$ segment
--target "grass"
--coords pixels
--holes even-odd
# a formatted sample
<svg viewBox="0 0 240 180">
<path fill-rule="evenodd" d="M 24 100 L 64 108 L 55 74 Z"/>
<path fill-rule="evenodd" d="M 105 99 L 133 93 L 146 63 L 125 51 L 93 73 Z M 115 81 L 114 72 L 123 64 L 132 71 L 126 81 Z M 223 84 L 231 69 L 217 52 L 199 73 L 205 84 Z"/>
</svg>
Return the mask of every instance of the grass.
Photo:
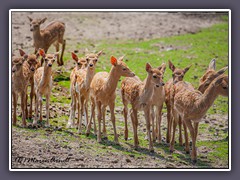
<svg viewBox="0 0 240 180">
<path fill-rule="evenodd" d="M 213 57 L 217 59 L 216 67 L 219 69 L 228 65 L 228 30 L 227 17 L 223 17 L 224 22 L 213 26 L 209 28 L 203 29 L 195 34 L 188 34 L 163 38 L 147 40 L 130 40 L 126 41 L 122 40 L 105 40 L 94 42 L 95 46 L 94 50 L 98 51 L 103 49 L 104 53 L 100 58 L 97 67 L 97 72 L 102 71 L 109 71 L 111 67 L 110 60 L 111 55 L 118 57 L 125 55 L 125 60 L 131 70 L 143 80 L 146 76 L 145 67 L 146 62 L 150 62 L 154 67 L 159 66 L 164 62 L 166 63 L 170 60 L 178 67 L 183 68 L 192 63 L 192 66 L 185 76 L 185 80 L 191 83 L 198 88 L 199 79 L 204 73 L 207 68 L 210 61 Z M 182 163 L 188 166 L 191 165 L 189 155 L 183 154 L 178 152 L 184 152 L 183 147 L 175 146 L 177 153 L 169 154 L 169 147 L 164 145 L 155 145 L 156 152 L 152 155 L 148 153 L 148 141 L 144 140 L 146 132 L 139 132 L 139 138 L 141 149 L 137 150 L 132 149 L 133 141 L 131 138 L 128 142 L 124 142 L 123 131 L 124 124 L 122 115 L 117 114 L 117 125 L 120 135 L 119 139 L 121 146 L 113 144 L 113 133 L 111 122 L 107 122 L 110 124 L 107 128 L 108 136 L 108 141 L 105 140 L 103 144 L 96 143 L 96 137 L 91 134 L 89 137 L 82 135 L 78 135 L 70 136 L 64 126 L 62 131 L 54 131 L 52 134 L 62 146 L 70 146 L 74 142 L 81 142 L 78 144 L 87 144 L 92 143 L 89 149 L 84 146 L 80 149 L 88 152 L 92 154 L 105 154 L 110 151 L 114 153 L 121 153 L 125 155 L 132 155 L 136 158 L 140 157 L 143 159 L 150 155 L 155 157 L 159 160 L 165 160 L 171 162 Z M 219 131 L 218 138 L 223 140 L 209 141 L 200 139 L 197 143 L 198 148 L 204 146 L 212 150 L 206 155 L 200 154 L 199 157 L 200 160 L 195 167 L 214 167 L 218 165 L 220 161 L 223 166 L 228 166 L 228 149 L 227 132 Z M 228 98 L 218 97 L 213 106 L 208 111 L 209 114 L 228 114 Z M 64 72 L 63 74 L 54 76 L 54 80 L 60 87 L 69 89 L 70 85 L 69 76 L 70 72 Z M 51 102 L 56 103 L 68 104 L 70 107 L 70 99 L 60 94 L 58 90 L 54 87 L 53 93 L 58 93 L 58 96 L 51 96 Z M 215 137 L 216 130 L 211 128 L 209 124 L 200 123 L 199 132 L 208 134 Z M 63 126 L 66 122 L 69 116 L 61 116 L 51 120 L 52 126 Z M 44 133 L 45 131 L 41 129 L 38 130 L 24 129 L 27 133 L 40 133 L 40 138 L 47 138 Z M 78 43 L 76 49 L 87 48 L 91 50 L 91 44 L 94 43 L 90 41 L 82 44 Z M 171 71 L 167 67 L 164 78 L 165 82 L 171 78 Z M 118 95 L 116 101 L 116 107 L 122 107 L 120 96 Z M 65 61 L 71 59 L 70 55 L 66 53 Z M 129 130 L 129 137 L 133 137 L 130 125 Z M 78 133 L 76 129 L 70 129 L 74 134 Z M 164 106 L 163 112 L 166 112 L 166 107 Z M 165 130 L 162 135 L 165 137 Z M 65 137 L 65 141 L 61 140 Z M 207 161 L 203 160 L 207 157 Z M 83 57 L 83 54 L 78 55 Z"/>
</svg>

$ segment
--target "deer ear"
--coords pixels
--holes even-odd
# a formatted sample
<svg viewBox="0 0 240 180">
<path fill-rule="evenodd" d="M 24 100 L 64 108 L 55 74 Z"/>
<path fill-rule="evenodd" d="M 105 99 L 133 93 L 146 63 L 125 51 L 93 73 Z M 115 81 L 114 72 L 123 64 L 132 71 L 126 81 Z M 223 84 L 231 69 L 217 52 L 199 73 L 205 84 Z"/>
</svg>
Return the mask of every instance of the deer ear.
<svg viewBox="0 0 240 180">
<path fill-rule="evenodd" d="M 117 59 L 113 56 L 111 56 L 111 64 L 115 66 L 117 65 Z"/>
<path fill-rule="evenodd" d="M 217 74 L 218 76 L 224 73 L 228 68 L 228 66 L 227 66 L 223 68 L 218 71 Z"/>
<path fill-rule="evenodd" d="M 21 49 L 19 49 L 20 56 L 24 56 L 26 53 Z"/>
<path fill-rule="evenodd" d="M 32 22 L 33 19 L 31 17 L 27 16 L 30 22 Z"/>
<path fill-rule="evenodd" d="M 166 64 L 165 63 L 161 63 L 163 64 L 157 68 L 163 73 L 165 72 L 166 68 Z"/>
<path fill-rule="evenodd" d="M 47 19 L 47 17 L 44 18 L 40 20 L 40 24 L 43 24 Z"/>
<path fill-rule="evenodd" d="M 45 57 L 45 51 L 43 49 L 39 49 L 39 54 L 43 57 Z"/>
<path fill-rule="evenodd" d="M 78 56 L 73 52 L 71 52 L 72 58 L 76 61 L 78 61 Z"/>
<path fill-rule="evenodd" d="M 97 53 L 97 57 L 99 57 L 101 54 L 102 56 L 103 50 L 102 50 Z"/>
<path fill-rule="evenodd" d="M 119 57 L 119 59 L 117 60 L 123 61 L 123 60 L 125 56 L 124 54 L 123 56 Z"/>
<path fill-rule="evenodd" d="M 208 70 L 209 69 L 215 70 L 216 68 L 216 60 L 214 59 L 212 59 L 209 64 Z"/>
<path fill-rule="evenodd" d="M 192 65 L 190 65 L 184 69 L 184 74 L 189 70 Z"/>
<path fill-rule="evenodd" d="M 169 62 L 169 67 L 172 71 L 173 73 L 175 69 L 175 67 L 171 61 L 169 59 L 168 64 Z"/>
<path fill-rule="evenodd" d="M 152 67 L 150 64 L 151 63 L 146 63 L 146 71 L 149 72 L 151 71 Z"/>
</svg>

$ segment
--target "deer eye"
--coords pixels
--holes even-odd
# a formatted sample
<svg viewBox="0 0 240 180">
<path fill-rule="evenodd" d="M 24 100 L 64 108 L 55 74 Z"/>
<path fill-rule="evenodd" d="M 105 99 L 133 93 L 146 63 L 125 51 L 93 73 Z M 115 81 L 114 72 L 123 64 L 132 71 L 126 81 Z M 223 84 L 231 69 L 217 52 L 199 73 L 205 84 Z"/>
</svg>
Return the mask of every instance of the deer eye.
<svg viewBox="0 0 240 180">
<path fill-rule="evenodd" d="M 123 71 L 126 71 L 126 68 L 123 68 Z"/>
<path fill-rule="evenodd" d="M 45 59 L 46 63 L 48 60 L 46 57 Z"/>
<path fill-rule="evenodd" d="M 153 78 L 157 78 L 156 74 L 155 76 L 154 74 Z"/>
<path fill-rule="evenodd" d="M 227 87 L 223 87 L 223 89 L 227 89 Z"/>
<path fill-rule="evenodd" d="M 77 64 L 80 65 L 82 63 L 78 62 Z"/>
</svg>

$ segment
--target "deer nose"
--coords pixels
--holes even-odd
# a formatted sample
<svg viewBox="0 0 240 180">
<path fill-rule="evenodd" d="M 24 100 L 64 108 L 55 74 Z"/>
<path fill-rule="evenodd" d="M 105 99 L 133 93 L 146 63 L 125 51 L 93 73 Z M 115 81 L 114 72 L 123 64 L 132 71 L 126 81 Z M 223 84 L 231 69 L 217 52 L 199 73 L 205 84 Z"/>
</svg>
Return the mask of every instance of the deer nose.
<svg viewBox="0 0 240 180">
<path fill-rule="evenodd" d="M 52 67 L 52 64 L 48 64 L 49 67 Z"/>
<path fill-rule="evenodd" d="M 12 70 L 13 74 L 16 70 L 14 69 Z"/>
<path fill-rule="evenodd" d="M 162 81 L 161 86 L 164 86 L 166 84 L 163 82 Z"/>
<path fill-rule="evenodd" d="M 93 67 L 93 64 L 90 64 L 90 67 Z"/>
<path fill-rule="evenodd" d="M 30 28 L 30 31 L 33 31 L 33 28 Z"/>
<path fill-rule="evenodd" d="M 35 68 L 31 68 L 31 71 L 35 71 Z"/>
</svg>

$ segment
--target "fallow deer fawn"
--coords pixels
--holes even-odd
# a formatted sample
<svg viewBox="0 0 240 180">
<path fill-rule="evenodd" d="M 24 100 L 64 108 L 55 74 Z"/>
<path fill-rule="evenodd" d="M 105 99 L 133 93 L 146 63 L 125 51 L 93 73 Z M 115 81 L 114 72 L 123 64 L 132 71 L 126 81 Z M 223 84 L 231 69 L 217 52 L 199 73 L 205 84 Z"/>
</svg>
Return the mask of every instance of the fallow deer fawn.
<svg viewBox="0 0 240 180">
<path fill-rule="evenodd" d="M 162 112 L 163 104 L 165 101 L 165 91 L 164 87 L 160 86 L 162 87 L 154 87 L 154 90 L 152 98 L 151 112 L 151 116 L 152 132 L 153 141 L 154 143 L 157 138 L 157 142 L 160 143 L 161 143 L 162 138 L 161 137 L 161 130 Z M 162 80 L 166 69 L 166 64 L 164 63 L 158 68 L 161 72 L 161 74 Z M 156 120 L 156 130 L 154 127 L 154 120 Z M 154 109 L 155 106 L 155 111 Z"/>
<path fill-rule="evenodd" d="M 68 127 L 74 127 L 75 123 L 75 116 L 76 102 L 78 102 L 78 124 L 79 126 L 78 133 L 81 133 L 81 127 L 80 120 L 82 124 L 83 107 L 85 110 L 85 120 L 86 120 L 85 124 L 87 127 L 88 117 L 88 113 L 87 104 L 89 96 L 89 91 L 90 85 L 94 75 L 95 75 L 95 66 L 98 61 L 99 58 L 102 53 L 102 51 L 101 51 L 97 53 L 96 54 L 92 53 L 86 55 L 84 59 L 86 62 L 82 67 L 81 69 L 74 71 L 75 77 L 70 78 L 72 79 L 74 78 L 73 83 L 71 86 L 71 92 L 73 92 L 75 96 L 71 98 L 75 98 L 75 99 L 71 105 L 71 109 L 70 116 L 68 124 Z M 76 55 L 72 55 L 75 60 L 79 59 Z M 84 66 L 88 66 L 85 69 Z M 83 59 L 82 62 L 84 62 Z"/>
<path fill-rule="evenodd" d="M 75 126 L 75 113 L 77 105 L 79 106 L 79 104 L 77 104 L 75 88 L 76 78 L 76 74 L 78 70 L 83 69 L 87 67 L 87 63 L 86 58 L 78 58 L 78 56 L 74 53 L 72 52 L 71 54 L 73 59 L 76 63 L 76 66 L 72 71 L 70 75 L 70 87 L 71 101 L 70 116 L 68 121 L 67 128 L 74 128 Z"/>
<path fill-rule="evenodd" d="M 28 114 L 27 104 L 28 94 L 26 97 L 26 117 L 30 118 L 31 120 L 32 116 L 32 106 L 33 98 L 35 97 L 34 86 L 34 82 L 33 77 L 36 69 L 40 67 L 41 66 L 37 59 L 37 56 L 35 54 L 31 54 L 27 55 L 22 49 L 19 49 L 20 54 L 23 58 L 25 56 L 28 58 L 26 59 L 29 65 L 30 72 L 30 76 L 29 79 L 31 87 L 30 96 L 30 103 L 29 112 Z"/>
<path fill-rule="evenodd" d="M 143 83 L 138 77 L 128 77 L 123 80 L 121 84 L 121 89 L 122 101 L 124 106 L 123 115 L 124 113 L 125 125 L 125 139 L 126 141 L 128 137 L 127 118 L 128 110 L 127 106 L 129 103 L 133 106 L 130 113 L 132 122 L 134 137 L 134 144 L 135 148 L 137 148 L 139 144 L 137 132 L 138 122 L 137 113 L 139 110 L 143 110 L 144 112 L 146 123 L 148 137 L 149 143 L 149 150 L 154 152 L 153 148 L 153 144 L 150 131 L 150 110 L 152 103 L 152 97 L 155 85 L 157 89 L 158 88 L 164 85 L 162 78 L 163 75 L 161 71 L 164 67 L 164 65 L 158 68 L 152 68 L 150 64 L 148 62 L 146 65 L 146 70 L 148 74 L 146 79 Z"/>
<path fill-rule="evenodd" d="M 42 19 L 33 19 L 30 17 L 28 17 L 28 18 L 30 22 L 30 31 L 34 32 L 33 33 L 33 38 L 35 50 L 35 55 L 40 47 L 41 48 L 47 53 L 48 50 L 51 45 L 54 44 L 57 53 L 59 50 L 59 43 L 62 44 L 62 47 L 60 59 L 59 61 L 59 55 L 57 58 L 57 62 L 59 66 L 63 65 L 63 56 L 65 48 L 66 40 L 64 39 L 65 25 L 63 22 L 58 21 L 54 21 L 48 24 L 45 28 L 41 29 L 40 30 L 40 25 L 44 23 L 45 22 L 47 18 L 46 17 Z M 42 64 L 43 63 L 42 58 L 41 63 Z"/>
<path fill-rule="evenodd" d="M 43 58 L 45 62 L 43 67 L 38 68 L 35 73 L 34 76 L 34 87 L 36 95 L 35 112 L 35 118 L 33 122 L 33 126 L 35 126 L 37 125 L 38 115 L 38 109 L 40 105 L 40 121 L 42 121 L 42 96 L 45 95 L 46 97 L 46 115 L 47 119 L 46 124 L 47 128 L 49 125 L 49 103 L 52 87 L 52 66 L 55 61 L 56 57 L 59 53 L 58 52 L 54 54 L 45 54 L 44 50 L 43 49 L 39 49 L 39 53 Z"/>
<path fill-rule="evenodd" d="M 111 115 L 111 120 L 113 125 L 114 133 L 114 140 L 117 145 L 118 143 L 118 137 L 116 129 L 115 121 L 115 117 L 114 110 L 115 106 L 116 90 L 118 82 L 121 76 L 130 77 L 134 77 L 135 75 L 127 66 L 123 61 L 123 57 L 119 58 L 118 60 L 114 57 L 112 55 L 111 59 L 112 69 L 111 67 L 110 73 L 104 72 L 100 72 L 95 75 L 91 83 L 90 88 L 90 94 L 92 102 L 92 109 L 90 121 L 88 123 L 86 135 L 89 135 L 91 126 L 91 120 L 95 118 L 93 118 L 95 109 L 95 104 L 97 107 L 98 117 L 98 128 L 97 141 L 101 143 L 101 120 L 103 117 L 103 133 L 105 137 L 107 137 L 105 123 L 105 111 L 107 106 L 109 106 Z"/>
<path fill-rule="evenodd" d="M 26 61 L 27 57 L 27 55 L 26 55 L 18 57 L 17 56 L 13 56 L 12 59 L 12 87 L 13 107 L 13 125 L 16 125 L 17 117 L 16 111 L 17 107 L 18 94 L 20 94 L 21 98 L 21 102 L 22 118 L 22 126 L 25 127 L 26 127 L 26 110 L 27 106 L 26 101 L 27 92 L 27 88 L 30 76 L 30 71 L 28 62 Z"/>
<path fill-rule="evenodd" d="M 170 143 L 172 126 L 172 118 L 173 118 L 171 114 L 173 113 L 173 99 L 174 93 L 173 88 L 173 84 L 183 80 L 184 77 L 187 71 L 190 69 L 191 65 L 183 69 L 177 68 L 173 65 L 173 64 L 169 59 L 169 67 L 171 70 L 173 74 L 172 75 L 173 78 L 168 81 L 165 86 L 165 92 L 166 98 L 165 96 L 165 101 L 167 108 L 167 132 L 166 139 L 167 143 Z M 182 127 L 181 118 L 179 121 L 179 144 L 182 145 Z M 186 128 L 186 126 L 183 127 Z"/>
<path fill-rule="evenodd" d="M 176 112 L 174 115 L 174 121 L 173 130 L 175 129 L 178 122 L 178 116 L 175 116 L 176 114 L 181 116 L 181 118 L 186 126 L 187 126 L 190 132 L 192 140 L 192 148 L 191 157 L 194 164 L 197 160 L 196 141 L 198 130 L 198 124 L 203 116 L 207 113 L 207 111 L 212 105 L 216 98 L 220 95 L 224 96 L 228 96 L 228 76 L 222 74 L 217 76 L 211 83 L 205 91 L 204 94 L 197 90 L 194 90 L 194 87 L 189 83 L 181 81 L 175 84 L 174 87 L 175 92 L 174 99 L 174 108 Z M 174 133 L 173 136 L 170 149 L 174 150 Z M 189 144 L 186 140 L 186 149 L 189 149 Z M 194 123 L 194 128 L 192 124 L 192 123 Z"/>
</svg>

